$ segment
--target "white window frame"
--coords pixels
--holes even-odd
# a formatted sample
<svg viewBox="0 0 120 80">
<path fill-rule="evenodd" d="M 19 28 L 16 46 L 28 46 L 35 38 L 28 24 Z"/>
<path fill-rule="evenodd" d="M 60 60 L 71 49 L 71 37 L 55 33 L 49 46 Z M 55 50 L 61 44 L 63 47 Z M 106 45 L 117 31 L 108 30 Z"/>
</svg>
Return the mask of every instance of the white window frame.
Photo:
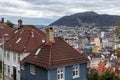
<svg viewBox="0 0 120 80">
<path fill-rule="evenodd" d="M 18 54 L 14 53 L 13 54 L 13 60 L 16 61 L 16 55 Z"/>
<path fill-rule="evenodd" d="M 24 70 L 24 65 L 21 65 L 21 70 Z"/>
<path fill-rule="evenodd" d="M 34 75 L 36 74 L 35 65 L 30 65 L 30 72 L 33 76 Z"/>
<path fill-rule="evenodd" d="M 18 64 L 20 61 L 20 55 L 19 52 L 17 58 L 18 56 Z"/>
<path fill-rule="evenodd" d="M 10 54 L 8 50 L 7 53 L 7 60 L 10 60 Z"/>
<path fill-rule="evenodd" d="M 10 66 L 8 64 L 7 68 L 8 72 L 7 70 L 8 73 L 8 77 L 10 73 Z"/>
<path fill-rule="evenodd" d="M 72 70 L 73 79 L 76 78 L 80 77 L 79 71 L 80 73 L 79 65 L 73 65 L 73 72 Z"/>
<path fill-rule="evenodd" d="M 6 58 L 6 56 L 7 50 L 4 50 L 4 58 Z"/>
<path fill-rule="evenodd" d="M 6 64 L 4 64 L 4 72 L 6 72 Z"/>
<path fill-rule="evenodd" d="M 61 68 L 57 68 L 57 80 L 65 80 L 65 68 L 63 67 Z"/>
</svg>

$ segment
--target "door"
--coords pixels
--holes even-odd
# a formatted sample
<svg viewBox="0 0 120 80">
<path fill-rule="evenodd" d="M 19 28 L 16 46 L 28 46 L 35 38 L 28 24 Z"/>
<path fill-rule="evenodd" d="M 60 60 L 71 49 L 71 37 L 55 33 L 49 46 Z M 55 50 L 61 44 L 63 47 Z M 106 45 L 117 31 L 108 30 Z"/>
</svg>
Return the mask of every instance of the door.
<svg viewBox="0 0 120 80">
<path fill-rule="evenodd" d="M 13 67 L 13 79 L 16 80 L 16 67 Z"/>
</svg>

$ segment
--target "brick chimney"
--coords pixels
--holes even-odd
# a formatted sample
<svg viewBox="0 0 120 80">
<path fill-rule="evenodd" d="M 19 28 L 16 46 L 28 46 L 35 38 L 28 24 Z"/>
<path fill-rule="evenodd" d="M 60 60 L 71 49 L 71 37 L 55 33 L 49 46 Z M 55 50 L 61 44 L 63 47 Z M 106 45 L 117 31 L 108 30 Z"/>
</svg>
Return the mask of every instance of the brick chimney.
<svg viewBox="0 0 120 80">
<path fill-rule="evenodd" d="M 21 28 L 22 26 L 22 20 L 20 18 L 18 21 L 18 28 Z"/>
<path fill-rule="evenodd" d="M 54 32 L 52 27 L 47 28 L 45 29 L 46 31 L 46 44 L 51 45 L 49 44 L 55 43 L 54 36 Z"/>
<path fill-rule="evenodd" d="M 4 23 L 4 18 L 1 18 L 1 23 Z"/>
</svg>

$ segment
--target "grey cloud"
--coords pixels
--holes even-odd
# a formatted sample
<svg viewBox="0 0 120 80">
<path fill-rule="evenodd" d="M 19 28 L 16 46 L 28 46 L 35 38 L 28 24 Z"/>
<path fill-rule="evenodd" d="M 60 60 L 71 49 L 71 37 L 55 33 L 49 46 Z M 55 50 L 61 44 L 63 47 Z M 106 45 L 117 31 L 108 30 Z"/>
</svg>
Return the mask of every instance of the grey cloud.
<svg viewBox="0 0 120 80">
<path fill-rule="evenodd" d="M 46 18 L 42 20 L 47 21 L 48 18 L 48 22 L 55 20 L 61 17 L 66 15 L 70 15 L 75 13 L 78 11 L 75 11 L 74 13 L 74 9 L 78 10 L 78 8 L 80 12 L 90 10 L 90 11 L 94 11 L 106 14 L 108 13 L 113 14 L 120 14 L 118 10 L 120 9 L 119 2 L 120 4 L 120 1 L 118 0 L 113 0 L 115 1 L 111 0 L 13 0 L 16 1 L 23 2 L 24 4 L 25 5 L 19 4 L 21 3 L 17 4 L 9 3 L 9 0 L 8 2 L 4 2 L 4 0 L 0 1 L 0 15 L 5 14 L 3 15 L 15 17 L 20 17 L 20 16 L 25 18 L 26 21 L 29 18 L 36 18 L 34 19 L 42 18 Z M 111 11 L 113 10 L 114 12 Z M 73 11 L 71 11 L 72 9 Z"/>
</svg>

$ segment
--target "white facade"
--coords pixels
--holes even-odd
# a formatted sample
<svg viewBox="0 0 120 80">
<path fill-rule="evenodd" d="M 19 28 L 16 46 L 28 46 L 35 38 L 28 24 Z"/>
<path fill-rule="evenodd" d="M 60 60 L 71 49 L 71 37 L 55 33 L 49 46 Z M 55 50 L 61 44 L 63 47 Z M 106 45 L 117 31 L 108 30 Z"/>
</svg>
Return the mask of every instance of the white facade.
<svg viewBox="0 0 120 80">
<path fill-rule="evenodd" d="M 120 48 L 120 44 L 118 43 L 114 45 L 114 49 Z"/>
<path fill-rule="evenodd" d="M 102 46 L 103 48 L 108 47 L 113 47 L 114 46 L 114 42 L 112 41 L 107 40 L 109 39 L 103 39 L 102 42 Z"/>
<path fill-rule="evenodd" d="M 19 53 L 7 50 L 5 50 L 4 53 L 4 75 L 12 79 L 14 79 L 15 76 L 16 78 L 16 80 L 20 80 L 20 61 L 30 53 Z"/>
<path fill-rule="evenodd" d="M 97 68 L 100 61 L 104 61 L 104 59 L 102 58 L 92 58 L 91 62 L 90 63 L 90 68 Z"/>
<path fill-rule="evenodd" d="M 101 38 L 104 38 L 105 33 L 103 32 L 101 32 Z"/>
</svg>

